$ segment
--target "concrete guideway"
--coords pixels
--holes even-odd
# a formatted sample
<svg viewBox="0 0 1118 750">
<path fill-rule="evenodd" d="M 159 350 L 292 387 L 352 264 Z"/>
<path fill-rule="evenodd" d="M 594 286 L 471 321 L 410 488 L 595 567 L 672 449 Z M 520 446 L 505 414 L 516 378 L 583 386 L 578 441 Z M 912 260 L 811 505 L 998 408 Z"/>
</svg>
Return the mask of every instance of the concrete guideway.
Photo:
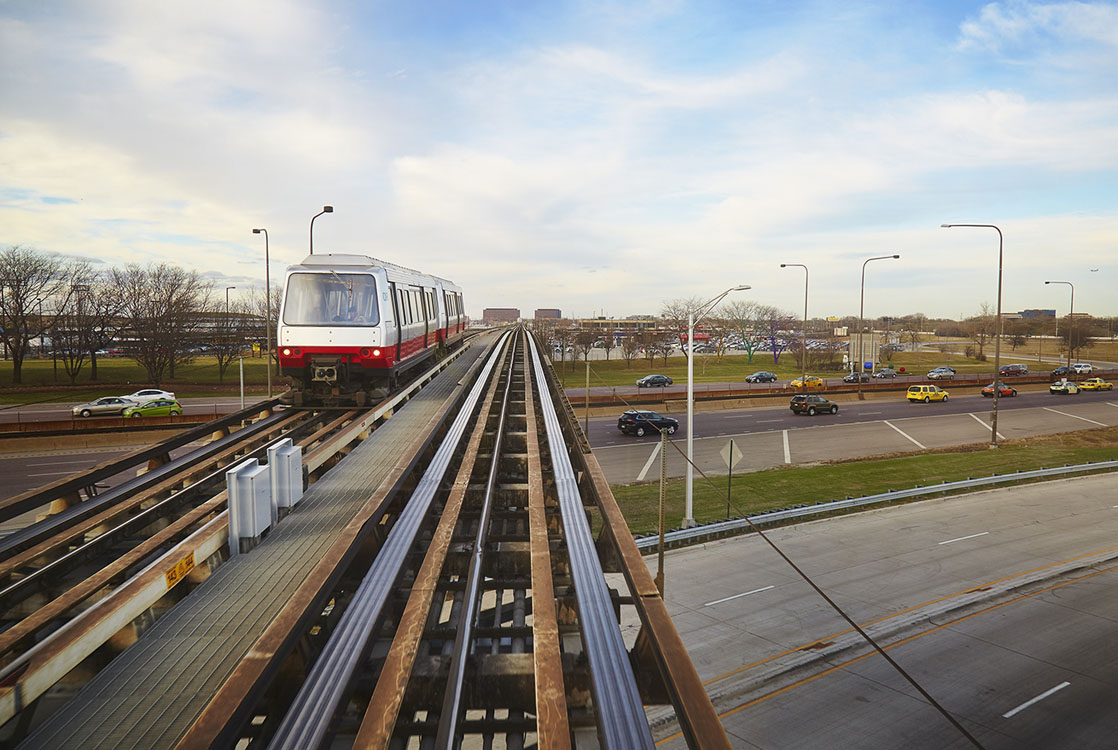
<svg viewBox="0 0 1118 750">
<path fill-rule="evenodd" d="M 922 405 L 915 405 L 902 418 L 881 418 L 885 415 L 868 414 L 859 421 L 840 423 L 828 414 L 812 418 L 787 416 L 787 409 L 770 409 L 705 415 L 709 420 L 724 419 L 727 426 L 722 434 L 694 438 L 696 467 L 708 475 L 724 475 L 728 472 L 720 453 L 731 438 L 744 457 L 735 467 L 735 473 L 780 466 L 981 443 L 990 440 L 989 415 L 988 411 L 970 411 L 958 414 L 943 414 Z M 1054 397 L 1052 401 L 1041 401 L 1042 406 L 999 410 L 999 434 L 1003 440 L 1118 425 L 1118 398 L 1083 403 Z M 658 441 L 627 438 L 624 444 L 593 447 L 611 484 L 623 484 L 654 479 L 658 474 Z M 669 450 L 668 477 L 682 477 L 686 469 L 685 459 L 676 451 Z M 686 439 L 677 433 L 672 440 Z M 989 404 L 984 400 L 973 405 Z"/>
<path fill-rule="evenodd" d="M 1118 607 L 1118 552 L 1114 532 L 1118 522 L 1118 475 L 1110 474 L 929 501 L 773 530 L 769 535 L 940 700 L 989 747 L 1104 747 L 1118 722 L 1113 695 L 1113 619 Z M 863 747 L 871 735 L 874 747 L 970 747 L 943 719 L 913 693 L 757 536 L 747 536 L 668 553 L 666 597 L 672 616 L 736 747 Z M 1067 680 L 1074 702 L 1029 716 L 1028 700 Z M 1094 707 L 1087 714 L 1075 707 L 1084 702 Z M 672 734 L 666 722 L 658 740 Z M 1074 736 L 1080 743 L 1054 742 Z M 681 747 L 676 739 L 660 746 Z M 654 724 L 668 717 L 652 714 Z"/>
</svg>

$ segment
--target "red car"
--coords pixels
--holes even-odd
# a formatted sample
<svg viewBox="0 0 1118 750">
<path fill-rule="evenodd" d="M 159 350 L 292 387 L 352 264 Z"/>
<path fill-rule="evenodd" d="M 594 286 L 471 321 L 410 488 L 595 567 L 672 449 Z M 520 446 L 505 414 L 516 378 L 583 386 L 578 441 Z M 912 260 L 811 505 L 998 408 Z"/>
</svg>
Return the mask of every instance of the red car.
<svg viewBox="0 0 1118 750">
<path fill-rule="evenodd" d="M 999 397 L 1012 397 L 1017 395 L 1017 390 L 1002 383 L 997 383 L 1000 390 Z M 982 395 L 985 397 L 993 397 L 995 384 L 991 383 L 982 389 Z"/>
</svg>

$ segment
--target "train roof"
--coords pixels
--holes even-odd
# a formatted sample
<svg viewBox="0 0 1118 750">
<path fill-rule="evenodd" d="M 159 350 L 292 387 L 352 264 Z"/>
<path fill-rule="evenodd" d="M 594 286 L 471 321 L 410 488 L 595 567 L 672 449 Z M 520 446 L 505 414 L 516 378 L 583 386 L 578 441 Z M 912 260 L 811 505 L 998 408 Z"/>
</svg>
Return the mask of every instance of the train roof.
<svg viewBox="0 0 1118 750">
<path fill-rule="evenodd" d="M 308 255 L 298 266 L 323 269 L 343 267 L 383 268 L 400 274 L 420 276 L 438 281 L 448 286 L 458 290 L 458 285 L 447 279 L 429 274 L 369 256 L 353 254 L 333 254 L 328 253 Z"/>
</svg>

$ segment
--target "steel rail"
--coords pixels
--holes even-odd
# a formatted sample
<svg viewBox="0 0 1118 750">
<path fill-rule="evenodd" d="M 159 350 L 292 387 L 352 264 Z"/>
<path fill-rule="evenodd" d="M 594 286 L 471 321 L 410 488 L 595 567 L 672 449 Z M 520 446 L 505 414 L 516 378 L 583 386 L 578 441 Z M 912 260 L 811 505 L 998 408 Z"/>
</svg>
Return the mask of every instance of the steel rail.
<svg viewBox="0 0 1118 750">
<path fill-rule="evenodd" d="M 930 495 L 962 491 L 999 484 L 1062 476 L 1092 471 L 1118 471 L 1118 460 L 1114 460 L 993 475 L 988 477 L 975 478 L 882 493 L 857 498 L 829 501 L 807 506 L 769 511 L 742 518 L 716 522 L 688 529 L 675 530 L 665 534 L 665 544 L 676 546 L 733 534 L 749 527 L 751 523 L 755 525 L 809 517 L 850 508 Z M 646 536 L 635 539 L 638 548 L 645 552 L 655 549 L 658 544 L 658 536 Z"/>
<path fill-rule="evenodd" d="M 508 350 L 508 365 L 496 432 L 477 530 L 472 545 L 470 565 L 467 574 L 465 591 L 463 596 L 464 610 L 460 614 L 460 624 L 455 635 L 453 650 L 450 654 L 449 675 L 434 747 L 453 750 L 458 740 L 459 723 L 462 717 L 462 700 L 467 662 L 479 609 L 483 558 L 487 541 L 497 477 L 504 441 L 518 347 L 515 334 Z"/>
<path fill-rule="evenodd" d="M 112 476 L 126 469 L 159 456 L 167 454 L 172 450 L 195 441 L 231 424 L 236 424 L 251 416 L 271 409 L 279 404 L 279 397 L 255 404 L 233 413 L 174 435 L 154 445 L 138 449 L 124 456 L 108 460 L 81 474 L 68 476 L 0 502 L 0 521 L 6 521 L 51 502 L 56 499 L 69 496 L 101 480 Z"/>
<path fill-rule="evenodd" d="M 487 420 L 478 417 L 453 485 L 445 502 L 436 527 L 410 591 L 407 602 L 397 624 L 396 630 L 354 742 L 354 747 L 364 750 L 387 750 L 404 701 L 408 682 L 411 677 L 424 633 L 425 624 L 432 615 L 434 598 L 439 590 L 439 577 L 452 546 L 455 528 L 459 520 L 483 438 L 487 431 Z M 486 397 L 488 403 L 494 402 L 498 383 L 494 379 Z"/>
<path fill-rule="evenodd" d="M 268 747 L 289 750 L 304 750 L 320 746 L 328 730 L 339 703 L 398 577 L 402 565 L 445 474 L 493 369 L 496 365 L 509 339 L 509 333 L 505 333 L 495 348 L 406 506 L 394 523 L 383 546 L 371 566 L 281 722 Z"/>
<path fill-rule="evenodd" d="M 583 641 L 590 667 L 599 731 L 607 750 L 622 748 L 640 748 L 652 750 L 653 742 L 630 660 L 621 635 L 585 511 L 554 404 L 550 399 L 540 398 L 559 502 L 577 602 Z M 535 376 L 542 393 L 547 382 L 535 341 L 529 338 Z"/>
<path fill-rule="evenodd" d="M 140 492 L 168 477 L 202 463 L 231 445 L 239 444 L 250 437 L 268 429 L 277 423 L 290 418 L 290 414 L 279 412 L 199 448 L 173 461 L 126 481 L 114 488 L 26 527 L 0 540 L 0 559 L 9 557 L 57 533 L 69 525 L 88 517 L 135 493 Z"/>
</svg>

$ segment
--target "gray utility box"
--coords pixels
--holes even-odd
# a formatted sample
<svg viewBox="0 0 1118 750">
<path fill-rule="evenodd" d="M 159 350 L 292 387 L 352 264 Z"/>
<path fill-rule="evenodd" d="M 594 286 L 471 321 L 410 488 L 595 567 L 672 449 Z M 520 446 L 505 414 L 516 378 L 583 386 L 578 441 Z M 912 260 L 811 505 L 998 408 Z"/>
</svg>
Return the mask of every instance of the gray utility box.
<svg viewBox="0 0 1118 750">
<path fill-rule="evenodd" d="M 287 514 L 301 498 L 304 490 L 302 458 L 302 447 L 293 444 L 290 438 L 284 438 L 267 449 L 268 461 L 272 474 L 271 492 L 272 518 L 273 523 Z"/>
<path fill-rule="evenodd" d="M 256 459 L 247 459 L 226 472 L 228 496 L 228 518 L 230 553 L 233 556 L 252 548 L 272 523 L 272 492 L 270 467 L 260 465 Z"/>
</svg>

